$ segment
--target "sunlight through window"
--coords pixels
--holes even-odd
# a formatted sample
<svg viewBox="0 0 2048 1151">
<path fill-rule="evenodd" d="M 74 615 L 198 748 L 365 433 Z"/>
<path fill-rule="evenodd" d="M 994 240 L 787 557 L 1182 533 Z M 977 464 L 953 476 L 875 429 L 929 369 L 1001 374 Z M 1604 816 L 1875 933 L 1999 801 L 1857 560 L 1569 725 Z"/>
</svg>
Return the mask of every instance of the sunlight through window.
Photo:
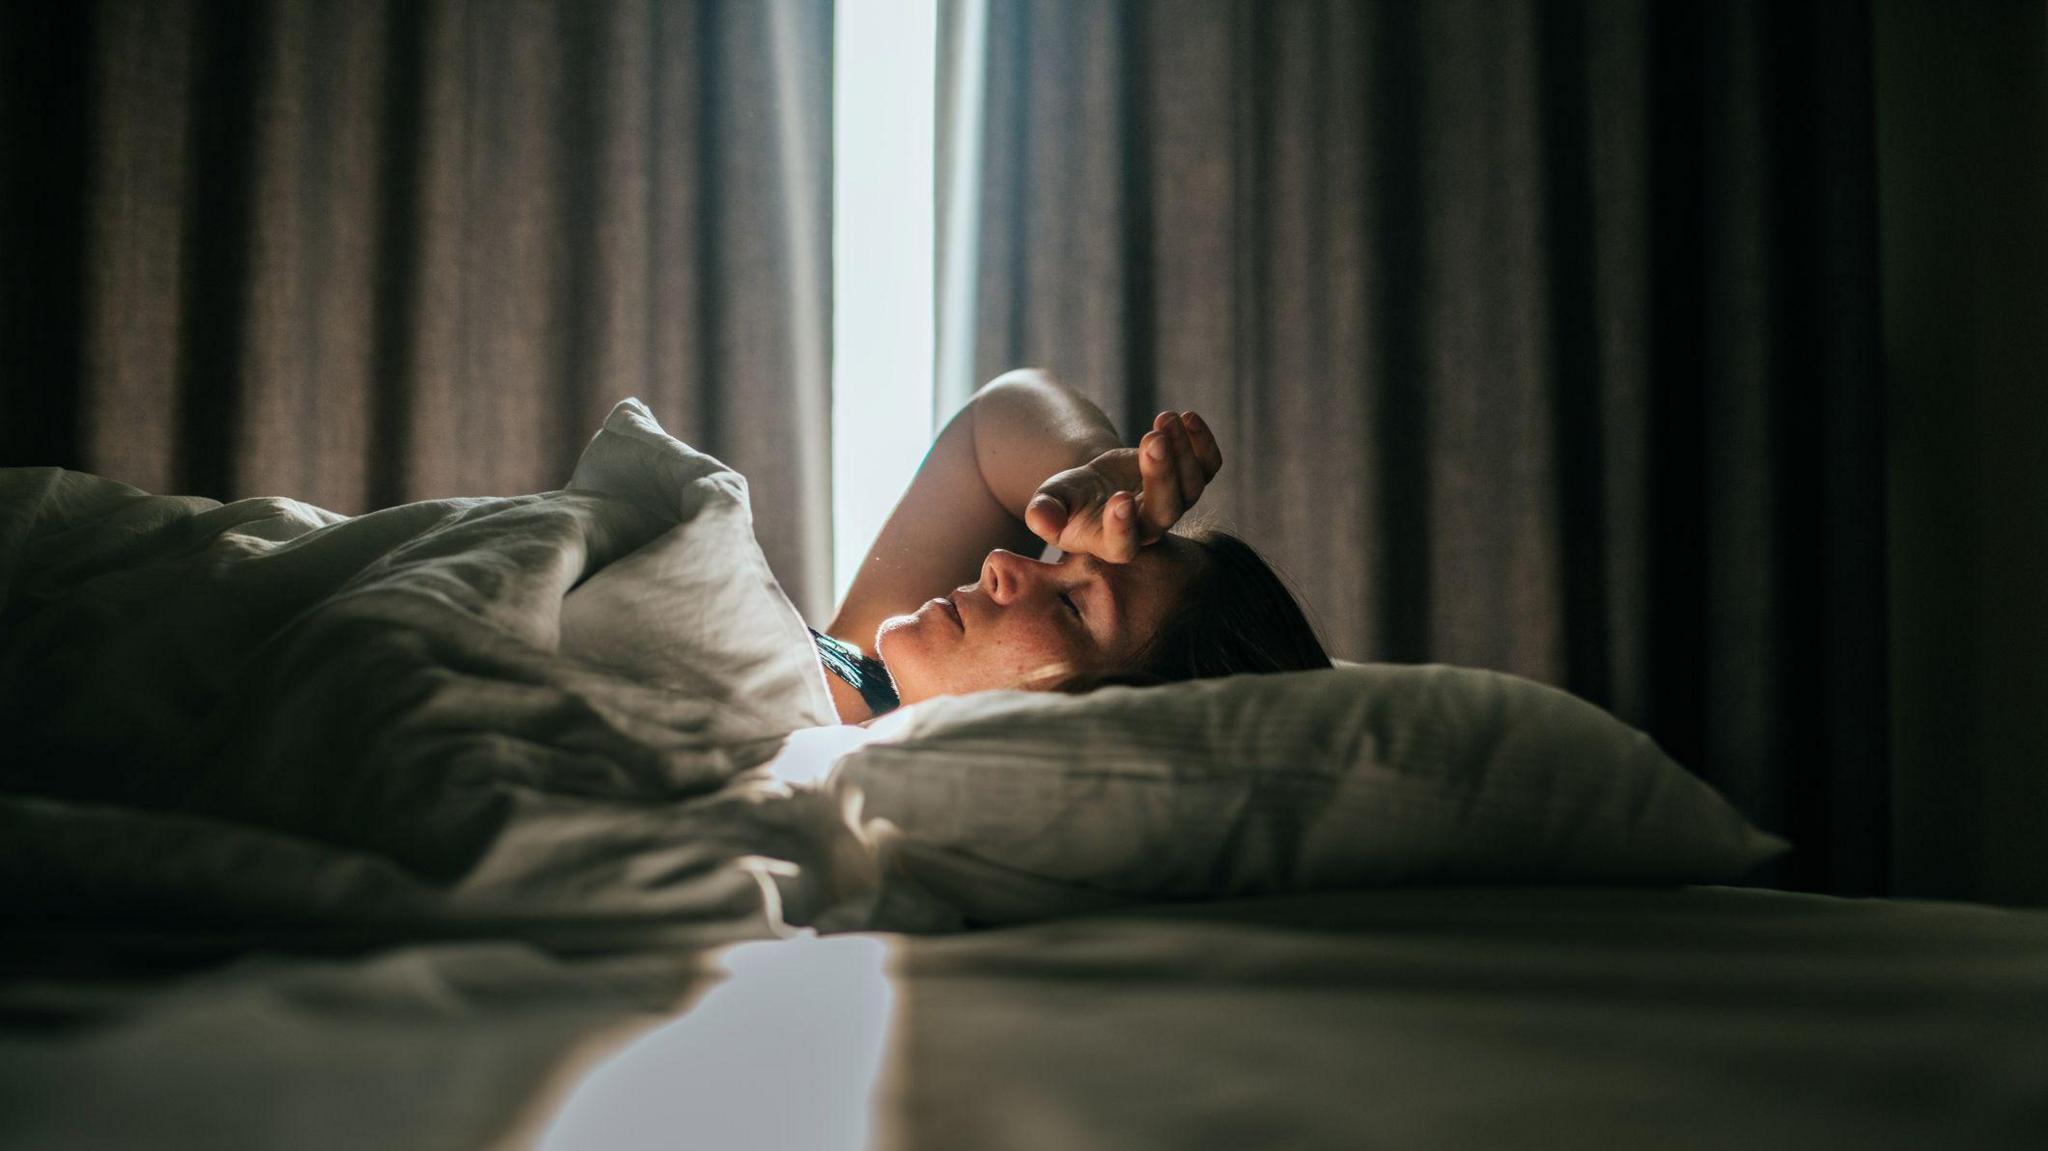
<svg viewBox="0 0 2048 1151">
<path fill-rule="evenodd" d="M 937 22 L 935 0 L 839 0 L 835 10 L 833 376 L 834 601 L 843 597 L 865 552 L 924 456 L 933 433 L 934 95 Z"/>
</svg>

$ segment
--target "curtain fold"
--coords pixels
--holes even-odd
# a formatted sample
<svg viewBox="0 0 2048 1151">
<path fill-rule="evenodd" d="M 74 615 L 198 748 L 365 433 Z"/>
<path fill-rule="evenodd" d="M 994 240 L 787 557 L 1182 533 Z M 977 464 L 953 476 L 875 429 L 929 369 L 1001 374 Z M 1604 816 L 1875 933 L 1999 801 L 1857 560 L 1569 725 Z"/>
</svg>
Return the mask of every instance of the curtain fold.
<svg viewBox="0 0 2048 1151">
<path fill-rule="evenodd" d="M 1092 396 L 1126 430 L 1167 406 L 1214 415 L 1228 462 L 1204 502 L 1292 575 L 1336 654 L 1355 659 L 1446 662 L 1498 668 L 1566 687 L 1638 725 L 1798 850 L 1761 877 L 1771 884 L 1860 895 L 1888 890 L 1884 538 L 1868 16 L 1861 5 L 1253 2 L 1057 4 L 988 0 L 979 170 L 972 356 L 979 378 L 1025 363 L 1050 368 Z"/>
<path fill-rule="evenodd" d="M 557 488 L 613 401 L 639 394 L 672 431 L 749 476 L 762 547 L 792 600 L 813 618 L 829 613 L 830 0 L 432 0 L 105 0 L 91 5 L 14 5 L 0 22 L 0 112 L 12 146 L 0 157 L 8 326 L 0 335 L 0 441 L 6 464 L 57 464 L 99 472 L 147 489 L 219 496 L 288 495 L 348 513 L 418 498 Z"/>
</svg>

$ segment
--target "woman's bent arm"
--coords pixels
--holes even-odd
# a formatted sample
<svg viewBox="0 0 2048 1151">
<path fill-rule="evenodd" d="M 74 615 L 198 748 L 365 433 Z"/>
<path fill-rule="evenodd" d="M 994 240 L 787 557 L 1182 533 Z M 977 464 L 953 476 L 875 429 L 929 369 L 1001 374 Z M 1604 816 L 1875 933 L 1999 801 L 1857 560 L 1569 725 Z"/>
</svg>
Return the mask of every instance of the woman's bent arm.
<svg viewBox="0 0 2048 1151">
<path fill-rule="evenodd" d="M 925 600 L 978 580 L 986 553 L 1000 546 L 1036 557 L 1045 546 L 1023 523 L 1027 502 L 1049 475 L 1084 464 L 1121 443 L 1113 425 L 1094 404 L 1043 372 L 1027 369 L 1006 373 L 981 388 L 947 423 L 871 546 L 827 633 L 871 652 L 880 623 L 891 616 L 916 610 Z"/>
<path fill-rule="evenodd" d="M 1112 423 L 1092 402 L 1039 370 L 1023 369 L 1001 376 L 982 387 L 969 406 L 974 409 L 974 439 L 978 466 L 987 489 L 1012 517 L 1023 522 L 1027 504 L 1039 486 L 1055 473 L 1087 463 L 1122 444 Z"/>
</svg>

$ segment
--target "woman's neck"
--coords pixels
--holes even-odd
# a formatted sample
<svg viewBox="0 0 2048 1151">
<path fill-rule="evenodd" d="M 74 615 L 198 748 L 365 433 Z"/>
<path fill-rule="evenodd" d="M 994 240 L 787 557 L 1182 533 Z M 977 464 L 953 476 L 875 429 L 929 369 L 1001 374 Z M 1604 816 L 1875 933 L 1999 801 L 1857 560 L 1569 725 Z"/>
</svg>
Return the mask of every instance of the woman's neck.
<svg viewBox="0 0 2048 1151">
<path fill-rule="evenodd" d="M 876 717 L 859 691 L 830 671 L 825 669 L 825 677 L 839 721 L 844 724 L 862 724 Z"/>
</svg>

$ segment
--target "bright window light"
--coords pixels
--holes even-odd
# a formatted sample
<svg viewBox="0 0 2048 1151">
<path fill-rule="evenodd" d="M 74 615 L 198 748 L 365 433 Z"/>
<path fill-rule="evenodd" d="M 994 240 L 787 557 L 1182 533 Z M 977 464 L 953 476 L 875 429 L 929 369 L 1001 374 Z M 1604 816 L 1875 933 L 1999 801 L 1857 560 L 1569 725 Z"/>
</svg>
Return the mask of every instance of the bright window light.
<svg viewBox="0 0 2048 1151">
<path fill-rule="evenodd" d="M 837 0 L 834 21 L 833 375 L 834 603 L 842 599 L 864 554 L 929 448 L 933 430 L 934 344 L 934 105 L 937 21 L 935 0 Z"/>
</svg>

